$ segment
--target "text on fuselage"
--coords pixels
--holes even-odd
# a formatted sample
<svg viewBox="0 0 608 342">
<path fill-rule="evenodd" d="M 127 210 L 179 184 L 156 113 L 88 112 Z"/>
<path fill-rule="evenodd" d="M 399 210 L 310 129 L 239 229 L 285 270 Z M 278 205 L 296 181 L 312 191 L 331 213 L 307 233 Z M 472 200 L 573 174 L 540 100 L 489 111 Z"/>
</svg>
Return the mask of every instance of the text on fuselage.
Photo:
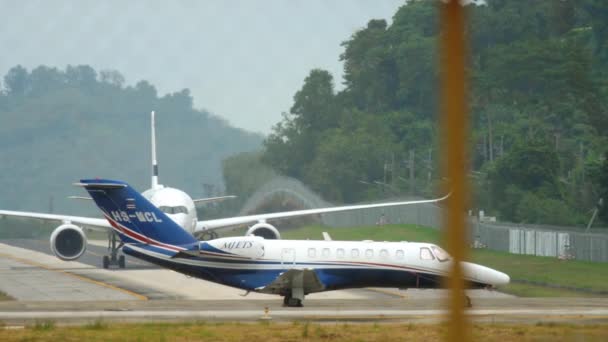
<svg viewBox="0 0 608 342">
<path fill-rule="evenodd" d="M 131 214 L 127 214 L 127 212 L 121 211 L 110 211 L 111 215 L 115 221 L 124 222 L 131 222 L 131 219 L 136 219 L 142 223 L 154 222 L 159 223 L 163 221 L 157 217 L 154 212 L 144 212 L 136 211 Z"/>
<path fill-rule="evenodd" d="M 224 249 L 236 249 L 240 248 L 242 249 L 246 248 L 250 248 L 254 245 L 252 241 L 232 241 L 230 242 L 225 242 L 222 247 Z"/>
</svg>

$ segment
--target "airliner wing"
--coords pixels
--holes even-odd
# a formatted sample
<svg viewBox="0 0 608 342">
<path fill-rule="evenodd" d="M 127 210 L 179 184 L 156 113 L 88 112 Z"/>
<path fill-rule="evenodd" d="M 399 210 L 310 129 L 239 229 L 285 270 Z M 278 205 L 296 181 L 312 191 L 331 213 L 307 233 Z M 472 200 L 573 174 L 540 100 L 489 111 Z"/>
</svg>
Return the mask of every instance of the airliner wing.
<svg viewBox="0 0 608 342">
<path fill-rule="evenodd" d="M 238 226 L 256 222 L 289 218 L 293 217 L 329 213 L 363 209 L 388 207 L 406 205 L 430 203 L 435 203 L 446 199 L 449 195 L 435 199 L 407 201 L 391 202 L 368 204 L 344 206 L 333 207 L 301 210 L 273 213 L 252 215 L 228 218 L 200 221 L 197 224 L 195 232 Z"/>
<path fill-rule="evenodd" d="M 95 230 L 106 231 L 111 227 L 108 221 L 104 219 L 74 216 L 51 214 L 28 212 L 14 211 L 0 210 L 0 218 L 5 216 L 10 217 L 17 217 L 35 219 L 45 221 L 68 222 Z"/>
<path fill-rule="evenodd" d="M 229 199 L 235 198 L 238 196 L 230 195 L 228 196 L 213 197 L 207 198 L 195 199 L 192 201 L 196 204 L 224 201 L 224 200 Z"/>
<path fill-rule="evenodd" d="M 305 293 L 309 293 L 322 291 L 325 287 L 318 277 L 315 271 L 311 269 L 291 269 L 283 273 L 282 273 L 270 283 L 268 285 L 255 289 L 259 292 L 273 294 L 281 294 L 285 292 L 285 290 L 290 290 L 293 288 L 302 288 Z"/>
</svg>

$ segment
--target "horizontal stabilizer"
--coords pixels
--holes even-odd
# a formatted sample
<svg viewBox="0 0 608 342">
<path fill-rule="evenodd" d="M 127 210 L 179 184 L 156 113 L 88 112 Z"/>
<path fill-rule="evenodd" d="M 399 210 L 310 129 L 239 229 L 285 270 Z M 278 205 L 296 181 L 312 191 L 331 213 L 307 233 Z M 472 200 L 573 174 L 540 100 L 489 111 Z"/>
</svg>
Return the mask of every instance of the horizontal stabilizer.
<svg viewBox="0 0 608 342">
<path fill-rule="evenodd" d="M 75 183 L 73 185 L 81 187 L 84 187 L 88 189 L 117 189 L 126 188 L 127 184 L 123 183 L 113 182 L 98 182 L 92 181 L 88 182 L 88 180 L 83 180 L 83 182 Z"/>
<path fill-rule="evenodd" d="M 72 199 L 85 200 L 94 200 L 90 197 L 82 196 L 68 196 L 68 199 Z"/>
</svg>

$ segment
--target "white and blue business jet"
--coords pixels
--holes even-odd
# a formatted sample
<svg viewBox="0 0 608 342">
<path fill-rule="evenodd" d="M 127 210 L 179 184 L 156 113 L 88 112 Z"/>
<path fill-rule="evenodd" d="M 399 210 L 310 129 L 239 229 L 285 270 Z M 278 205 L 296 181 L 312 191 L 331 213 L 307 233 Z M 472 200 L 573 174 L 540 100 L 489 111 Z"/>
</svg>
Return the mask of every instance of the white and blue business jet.
<svg viewBox="0 0 608 342">
<path fill-rule="evenodd" d="M 124 244 L 122 252 L 135 257 L 195 277 L 246 290 L 283 296 L 285 306 L 301 306 L 305 296 L 310 293 L 342 289 L 364 287 L 435 288 L 440 287 L 451 263 L 450 256 L 438 246 L 429 243 L 313 240 L 268 240 L 258 236 L 244 236 L 214 239 L 209 241 L 199 241 L 189 232 L 175 222 L 126 183 L 119 181 L 93 179 L 81 181 L 78 185 L 86 189 Z M 472 288 L 487 288 L 507 284 L 510 277 L 501 272 L 476 264 L 464 262 L 463 267 L 466 279 Z"/>
</svg>

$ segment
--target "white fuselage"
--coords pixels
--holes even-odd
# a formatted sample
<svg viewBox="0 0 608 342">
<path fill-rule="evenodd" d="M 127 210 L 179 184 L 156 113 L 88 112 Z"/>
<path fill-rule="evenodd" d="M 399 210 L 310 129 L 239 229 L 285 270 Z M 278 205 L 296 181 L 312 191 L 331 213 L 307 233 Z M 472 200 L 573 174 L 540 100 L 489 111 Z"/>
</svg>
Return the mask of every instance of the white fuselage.
<svg viewBox="0 0 608 342">
<path fill-rule="evenodd" d="M 398 271 L 414 274 L 432 275 L 441 278 L 447 276 L 452 263 L 449 255 L 439 247 L 431 243 L 408 242 L 341 241 L 307 240 L 266 240 L 262 238 L 253 236 L 222 238 L 205 242 L 224 252 L 261 261 L 280 261 L 280 265 L 270 265 L 262 263 L 250 265 L 253 269 L 257 267 L 264 268 L 279 267 L 283 269 L 297 268 L 320 269 L 354 269 Z M 479 284 L 494 286 L 503 285 L 509 283 L 509 276 L 496 270 L 480 265 L 463 261 L 462 265 L 466 280 Z"/>
<path fill-rule="evenodd" d="M 195 204 L 191 197 L 183 191 L 173 188 L 157 185 L 156 188 L 149 189 L 142 193 L 143 196 L 162 211 L 170 218 L 181 227 L 190 233 L 194 232 L 198 219 Z"/>
</svg>

